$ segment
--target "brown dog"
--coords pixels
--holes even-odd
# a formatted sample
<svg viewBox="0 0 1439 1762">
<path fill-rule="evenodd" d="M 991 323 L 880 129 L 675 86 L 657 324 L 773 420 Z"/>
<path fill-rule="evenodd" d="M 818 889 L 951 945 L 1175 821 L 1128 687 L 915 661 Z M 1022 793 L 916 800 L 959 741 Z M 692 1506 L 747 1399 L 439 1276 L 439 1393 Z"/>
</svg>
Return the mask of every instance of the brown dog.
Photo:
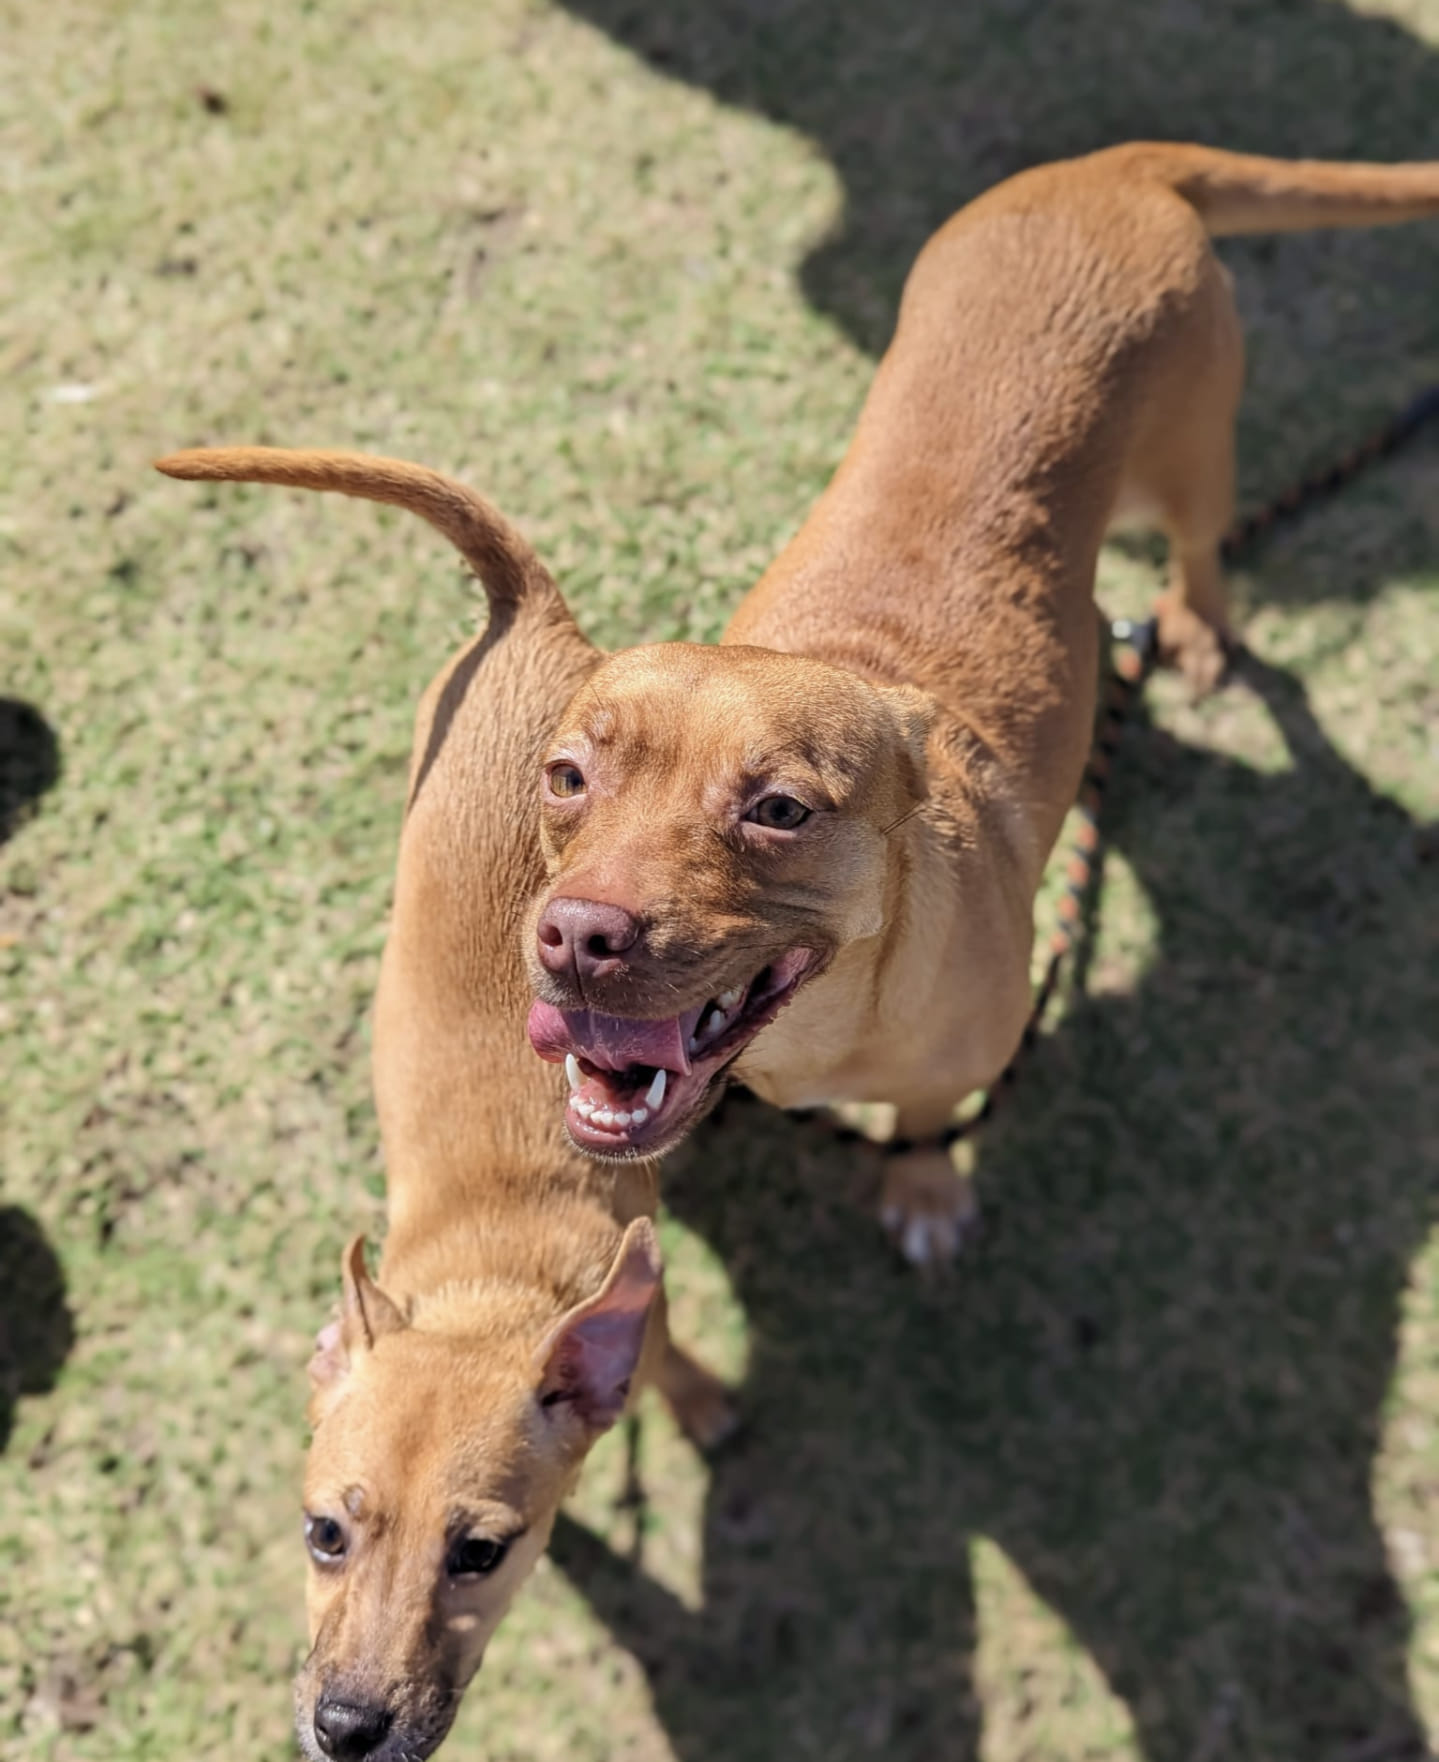
<svg viewBox="0 0 1439 1762">
<path fill-rule="evenodd" d="M 569 1133 L 596 1156 L 654 1155 L 677 1142 L 712 1101 L 727 1070 L 782 1107 L 850 1100 L 893 1103 L 899 1139 L 934 1142 L 964 1094 L 991 1084 L 1013 1054 L 1027 1015 L 1033 899 L 1091 742 L 1098 655 L 1093 589 L 1101 538 L 1119 516 L 1148 518 L 1169 536 L 1173 576 L 1158 606 L 1160 653 L 1203 691 L 1220 678 L 1228 632 L 1217 545 L 1231 518 L 1242 342 L 1228 277 L 1209 245 L 1213 234 L 1396 222 L 1439 211 L 1439 164 L 1386 167 L 1281 162 L 1183 146 L 1136 144 L 1020 174 L 956 215 L 921 252 L 847 458 L 801 530 L 743 603 L 718 650 L 675 644 L 625 652 L 597 667 L 562 715 L 544 768 L 542 825 L 550 879 L 534 916 L 532 1041 L 544 1057 L 567 1062 Z M 883 1214 L 916 1262 L 952 1252 L 973 1202 L 943 1150 L 919 1147 L 889 1160 Z"/>
<path fill-rule="evenodd" d="M 543 876 L 534 823 L 534 780 L 555 713 L 599 658 L 576 628 L 548 575 L 524 541 L 478 496 L 421 467 L 351 455 L 229 448 L 184 453 L 159 462 L 174 477 L 259 481 L 338 491 L 414 508 L 452 540 L 483 580 L 492 606 L 488 630 L 456 655 L 426 692 L 419 709 L 393 910 L 374 1018 L 374 1076 L 388 1171 L 389 1228 L 377 1284 L 366 1274 L 362 1239 L 344 1254 L 342 1318 L 321 1334 L 311 1367 L 313 1439 L 304 1480 L 312 1650 L 296 1685 L 298 1735 L 307 1756 L 417 1762 L 441 1742 L 498 1621 L 545 1546 L 559 1505 L 594 1442 L 651 1369 L 691 1437 L 712 1443 L 730 1421 L 723 1388 L 666 1340 L 655 1232 L 656 1164 L 606 1168 L 578 1154 L 561 1129 L 564 1081 L 534 1059 L 525 1041 L 526 984 L 519 942 L 526 904 Z"/>
</svg>

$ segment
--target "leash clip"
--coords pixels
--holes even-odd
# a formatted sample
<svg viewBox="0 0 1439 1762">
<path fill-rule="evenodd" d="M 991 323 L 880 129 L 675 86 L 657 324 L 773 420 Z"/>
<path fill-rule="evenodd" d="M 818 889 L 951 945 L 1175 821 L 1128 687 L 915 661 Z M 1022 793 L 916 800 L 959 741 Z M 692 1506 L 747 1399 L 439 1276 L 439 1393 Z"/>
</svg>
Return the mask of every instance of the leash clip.
<svg viewBox="0 0 1439 1762">
<path fill-rule="evenodd" d="M 1147 667 L 1153 658 L 1157 639 L 1157 618 L 1152 617 L 1141 620 L 1118 618 L 1110 622 L 1110 633 L 1112 640 L 1130 647 Z"/>
</svg>

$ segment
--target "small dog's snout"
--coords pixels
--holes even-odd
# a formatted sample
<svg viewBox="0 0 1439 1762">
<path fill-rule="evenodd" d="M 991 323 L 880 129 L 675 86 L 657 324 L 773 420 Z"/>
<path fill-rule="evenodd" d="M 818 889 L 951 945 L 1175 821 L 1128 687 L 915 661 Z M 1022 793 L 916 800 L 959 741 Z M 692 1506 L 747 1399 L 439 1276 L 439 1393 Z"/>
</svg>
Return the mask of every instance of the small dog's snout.
<svg viewBox="0 0 1439 1762">
<path fill-rule="evenodd" d="M 324 1753 L 338 1762 L 357 1762 L 375 1752 L 389 1731 L 394 1717 L 384 1706 L 347 1702 L 325 1697 L 316 1704 L 313 1721 L 316 1739 Z"/>
<path fill-rule="evenodd" d="M 602 902 L 571 898 L 555 898 L 547 905 L 537 924 L 538 957 L 547 970 L 558 975 L 570 974 L 581 981 L 609 977 L 621 968 L 623 955 L 639 940 L 641 926 L 636 918 L 622 907 Z"/>
</svg>

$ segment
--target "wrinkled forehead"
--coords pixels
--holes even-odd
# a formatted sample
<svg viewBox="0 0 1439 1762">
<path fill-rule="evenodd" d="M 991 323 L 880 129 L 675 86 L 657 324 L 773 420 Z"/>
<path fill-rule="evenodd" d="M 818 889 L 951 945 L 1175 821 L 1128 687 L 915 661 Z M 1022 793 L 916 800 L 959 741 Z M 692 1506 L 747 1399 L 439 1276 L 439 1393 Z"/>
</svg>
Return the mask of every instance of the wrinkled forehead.
<svg viewBox="0 0 1439 1762">
<path fill-rule="evenodd" d="M 531 1458 L 533 1403 L 512 1377 L 485 1375 L 472 1355 L 425 1352 L 422 1342 L 402 1336 L 381 1340 L 369 1361 L 357 1366 L 347 1387 L 317 1425 L 306 1466 L 305 1492 L 343 1501 L 356 1518 L 364 1505 L 373 1514 L 402 1504 L 411 1509 L 496 1503 L 519 1507 L 525 1499 L 524 1464 Z"/>
<path fill-rule="evenodd" d="M 877 731 L 871 693 L 837 669 L 810 659 L 758 649 L 671 643 L 628 650 L 605 660 L 576 695 L 556 732 L 556 744 L 581 740 L 598 754 L 615 753 L 631 768 L 651 764 L 663 770 L 703 755 L 714 766 L 758 776 L 786 763 L 800 763 L 839 784 L 852 779 L 872 750 Z"/>
</svg>

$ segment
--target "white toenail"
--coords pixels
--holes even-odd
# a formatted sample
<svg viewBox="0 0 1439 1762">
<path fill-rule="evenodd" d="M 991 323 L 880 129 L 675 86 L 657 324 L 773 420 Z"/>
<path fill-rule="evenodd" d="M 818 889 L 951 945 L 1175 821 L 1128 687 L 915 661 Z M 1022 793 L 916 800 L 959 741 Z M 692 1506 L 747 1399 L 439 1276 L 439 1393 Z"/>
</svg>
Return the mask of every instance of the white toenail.
<svg viewBox="0 0 1439 1762">
<path fill-rule="evenodd" d="M 929 1258 L 928 1233 L 924 1220 L 920 1218 L 911 1218 L 905 1226 L 903 1240 L 903 1253 L 915 1265 L 924 1265 Z"/>
</svg>

